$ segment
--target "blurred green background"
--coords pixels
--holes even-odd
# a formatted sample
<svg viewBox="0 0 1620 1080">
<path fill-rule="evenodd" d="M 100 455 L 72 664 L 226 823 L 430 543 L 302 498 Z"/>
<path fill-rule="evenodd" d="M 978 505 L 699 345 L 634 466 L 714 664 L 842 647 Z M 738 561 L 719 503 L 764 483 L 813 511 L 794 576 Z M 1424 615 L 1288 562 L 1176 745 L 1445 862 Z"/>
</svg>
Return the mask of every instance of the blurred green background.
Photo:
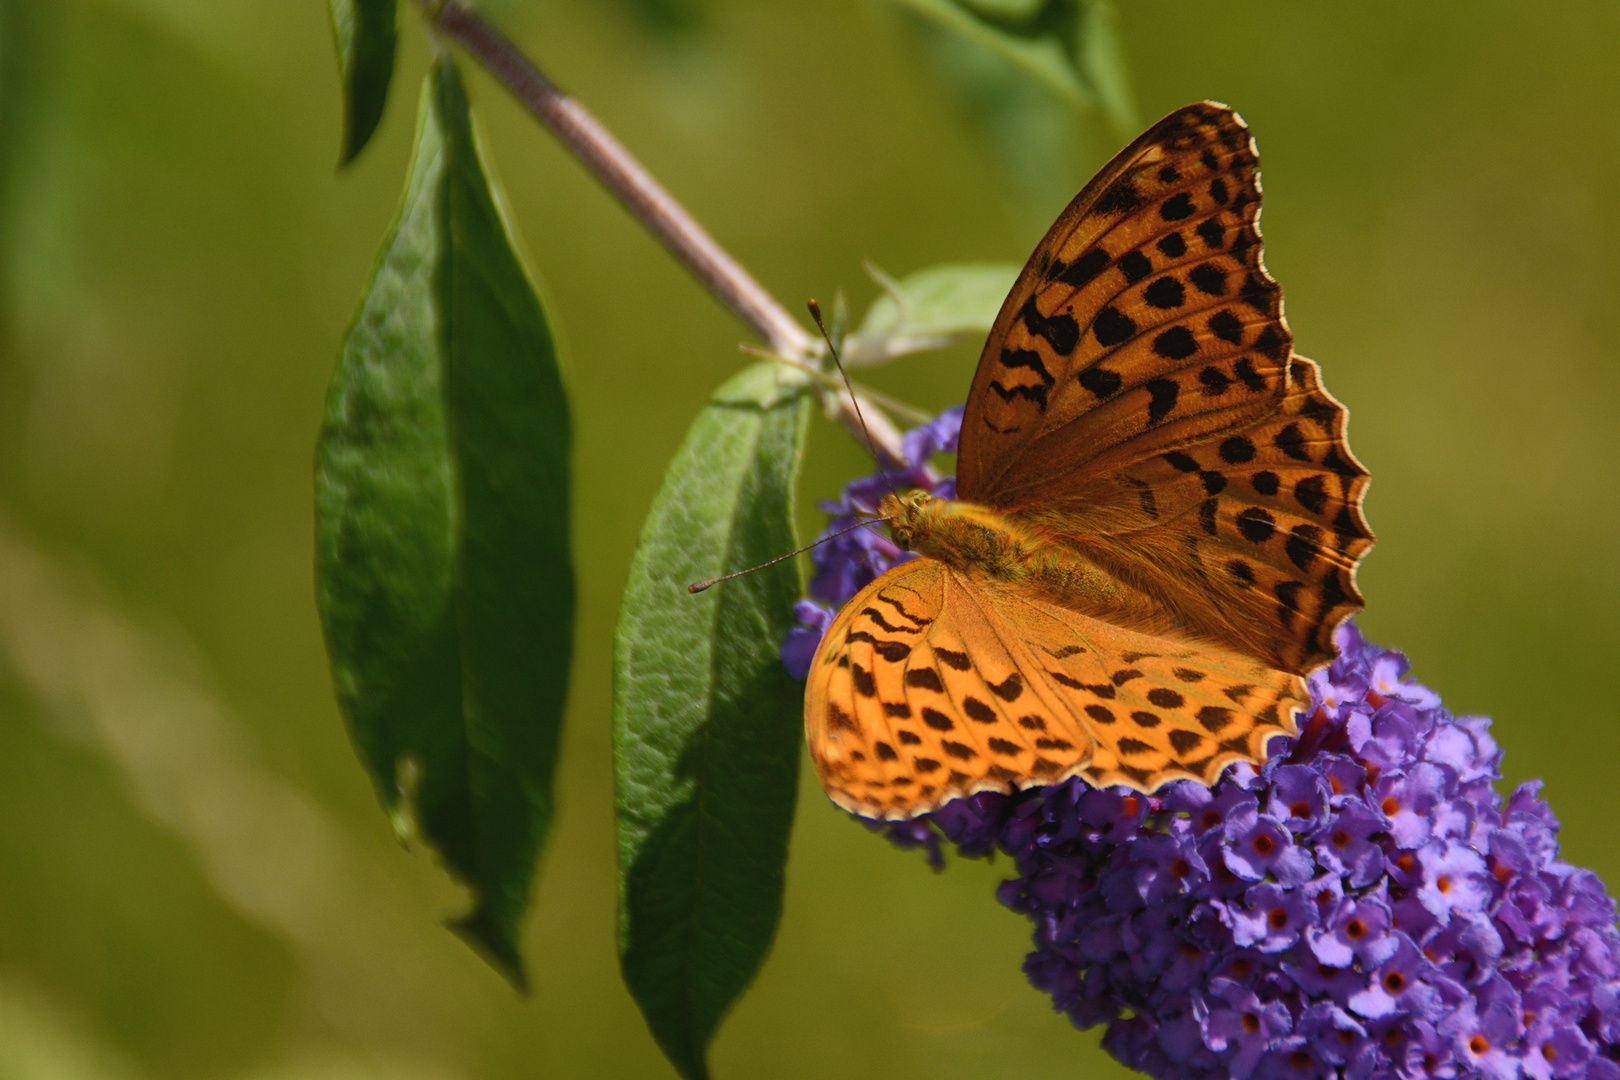
<svg viewBox="0 0 1620 1080">
<path fill-rule="evenodd" d="M 460 903 L 427 854 L 399 849 L 344 736 L 331 696 L 312 596 L 311 456 L 327 378 L 399 193 L 428 46 L 407 9 L 401 70 L 378 143 L 337 176 L 338 89 L 320 0 L 18 0 L 3 9 L 3 73 L 15 104 L 0 119 L 0 1078 L 670 1076 L 616 975 L 609 737 L 610 634 L 625 567 L 661 470 L 707 391 L 742 363 L 739 328 L 485 78 L 470 79 L 483 132 L 562 335 L 575 395 L 582 619 L 555 833 L 529 934 L 534 996 L 523 1001 L 438 923 Z M 1267 252 L 1299 343 L 1353 412 L 1352 443 L 1375 477 L 1367 509 L 1380 541 L 1363 574 L 1368 634 L 1405 650 L 1454 711 L 1493 714 L 1509 781 L 1544 776 L 1569 857 L 1620 885 L 1614 814 L 1620 527 L 1620 8 L 1611 3 L 1123 3 L 1119 27 L 1144 122 L 1203 96 L 1232 102 L 1255 128 L 1265 163 Z M 875 291 L 859 270 L 864 255 L 896 274 L 946 260 L 1021 260 L 1079 181 L 1125 140 L 1104 125 L 1076 119 L 1043 176 L 1000 163 L 1007 149 L 937 77 L 927 46 L 884 0 L 731 0 L 650 6 L 704 17 L 656 20 L 604 0 L 509 0 L 495 11 L 517 39 L 607 122 L 775 294 L 791 305 L 844 286 L 859 312 Z M 1027 928 L 992 898 L 1004 865 L 956 862 L 938 876 L 837 813 L 806 773 L 777 950 L 715 1044 L 719 1077 L 965 1077 L 1123 1074 L 1021 980 Z M 976 349 L 906 359 L 870 376 L 882 388 L 933 409 L 961 400 Z M 812 437 L 803 516 L 866 463 L 847 436 L 825 424 Z"/>
</svg>

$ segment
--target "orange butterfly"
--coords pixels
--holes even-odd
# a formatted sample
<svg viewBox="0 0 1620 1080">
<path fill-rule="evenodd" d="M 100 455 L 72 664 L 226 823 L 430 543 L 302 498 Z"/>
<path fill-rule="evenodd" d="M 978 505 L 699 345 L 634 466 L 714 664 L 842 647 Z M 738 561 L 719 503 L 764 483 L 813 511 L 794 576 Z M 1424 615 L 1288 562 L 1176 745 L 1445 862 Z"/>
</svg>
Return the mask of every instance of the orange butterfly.
<svg viewBox="0 0 1620 1080">
<path fill-rule="evenodd" d="M 811 661 L 805 721 L 812 762 L 838 805 L 869 817 L 908 818 L 974 792 L 1054 783 L 1071 776 L 1148 791 L 1183 777 L 1211 785 L 1230 761 L 1263 762 L 1271 737 L 1297 734 L 1295 715 L 1308 699 L 1303 676 L 1332 659 L 1334 628 L 1362 606 L 1354 571 L 1374 540 L 1360 509 L 1368 475 L 1345 443 L 1346 410 L 1322 388 L 1315 363 L 1293 354 L 1279 287 L 1262 266 L 1257 149 L 1242 118 L 1226 106 L 1205 101 L 1173 112 L 1120 153 L 1073 200 L 1035 250 L 994 322 L 966 402 L 957 459 L 959 502 L 919 493 L 886 497 L 880 509 L 898 545 L 924 556 L 892 568 L 843 606 Z"/>
</svg>

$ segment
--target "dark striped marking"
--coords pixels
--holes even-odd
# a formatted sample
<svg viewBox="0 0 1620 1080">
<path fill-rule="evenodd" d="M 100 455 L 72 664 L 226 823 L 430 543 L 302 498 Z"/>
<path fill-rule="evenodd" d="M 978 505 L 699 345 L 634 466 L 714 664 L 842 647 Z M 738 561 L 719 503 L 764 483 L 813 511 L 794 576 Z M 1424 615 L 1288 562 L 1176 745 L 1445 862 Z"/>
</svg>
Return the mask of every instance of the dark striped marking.
<svg viewBox="0 0 1620 1080">
<path fill-rule="evenodd" d="M 1152 704 L 1158 707 L 1168 709 L 1181 709 L 1185 704 L 1185 698 L 1180 693 L 1165 687 L 1155 687 L 1148 692 L 1147 697 Z"/>
<path fill-rule="evenodd" d="M 998 684 L 991 683 L 987 684 L 993 693 L 1005 701 L 1011 702 L 1016 700 L 1021 694 L 1024 688 L 1021 676 L 1015 670 L 1004 681 Z"/>
<path fill-rule="evenodd" d="M 936 692 L 943 692 L 943 685 L 939 673 L 931 668 L 914 668 L 906 672 L 904 680 L 906 685 Z"/>
<path fill-rule="evenodd" d="M 1184 755 L 1190 752 L 1203 742 L 1203 737 L 1193 732 L 1176 728 L 1169 733 L 1171 744 L 1177 753 Z"/>
<path fill-rule="evenodd" d="M 969 718 L 980 723 L 991 724 L 998 723 L 999 717 L 995 710 L 988 704 L 969 695 L 963 699 L 963 710 Z"/>
</svg>

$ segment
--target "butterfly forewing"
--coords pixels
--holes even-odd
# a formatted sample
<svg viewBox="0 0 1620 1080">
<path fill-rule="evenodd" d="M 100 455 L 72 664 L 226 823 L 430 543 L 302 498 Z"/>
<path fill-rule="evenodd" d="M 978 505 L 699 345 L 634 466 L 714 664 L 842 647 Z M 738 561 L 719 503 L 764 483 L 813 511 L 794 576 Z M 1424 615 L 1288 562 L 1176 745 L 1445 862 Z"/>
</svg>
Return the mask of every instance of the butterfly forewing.
<svg viewBox="0 0 1620 1080">
<path fill-rule="evenodd" d="M 1247 129 L 1232 110 L 1206 102 L 1171 114 L 1120 154 L 1071 204 L 1032 256 L 1000 313 L 981 358 L 964 416 L 958 463 L 958 486 L 963 498 L 1000 507 L 1029 506 L 1083 468 L 1101 468 L 1131 455 L 1130 444 L 1190 417 L 1204 416 L 1206 429 L 1238 428 L 1273 410 L 1285 391 L 1291 339 L 1282 320 L 1280 294 L 1260 260 L 1258 160 Z"/>
<path fill-rule="evenodd" d="M 1115 159 L 1066 211 L 1024 271 L 986 345 L 964 415 L 957 486 L 963 498 L 1009 511 L 1162 601 L 1186 630 L 1301 674 L 1331 659 L 1336 626 L 1361 606 L 1353 571 L 1373 541 L 1360 509 L 1367 476 L 1345 442 L 1345 409 L 1322 389 L 1315 365 L 1293 354 L 1279 290 L 1260 261 L 1258 157 L 1242 119 L 1225 107 L 1205 102 L 1173 113 Z"/>
<path fill-rule="evenodd" d="M 831 625 L 812 666 L 805 712 L 813 762 L 831 797 L 846 808 L 871 817 L 908 817 L 980 790 L 1008 791 L 1080 774 L 1097 786 L 1118 783 L 1149 792 L 1176 778 L 1210 783 L 1232 759 L 1262 760 L 1269 737 L 1295 733 L 1293 715 L 1304 696 L 1301 680 L 1225 650 L 1132 632 L 1050 603 L 1026 588 L 919 559 L 896 568 L 863 590 Z"/>
</svg>

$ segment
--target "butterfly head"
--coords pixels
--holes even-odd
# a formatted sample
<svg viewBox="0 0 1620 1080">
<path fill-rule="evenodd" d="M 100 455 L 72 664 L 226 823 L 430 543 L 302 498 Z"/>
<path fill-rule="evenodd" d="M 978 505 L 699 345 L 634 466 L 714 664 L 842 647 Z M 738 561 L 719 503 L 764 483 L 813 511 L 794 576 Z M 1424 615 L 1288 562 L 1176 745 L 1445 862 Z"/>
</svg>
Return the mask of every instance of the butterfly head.
<svg viewBox="0 0 1620 1080">
<path fill-rule="evenodd" d="M 918 539 L 930 532 L 933 521 L 939 514 L 939 507 L 944 501 L 925 491 L 914 491 L 905 495 L 891 494 L 885 496 L 878 510 L 878 517 L 888 521 L 891 537 L 896 545 L 903 550 L 910 551 Z"/>
</svg>

